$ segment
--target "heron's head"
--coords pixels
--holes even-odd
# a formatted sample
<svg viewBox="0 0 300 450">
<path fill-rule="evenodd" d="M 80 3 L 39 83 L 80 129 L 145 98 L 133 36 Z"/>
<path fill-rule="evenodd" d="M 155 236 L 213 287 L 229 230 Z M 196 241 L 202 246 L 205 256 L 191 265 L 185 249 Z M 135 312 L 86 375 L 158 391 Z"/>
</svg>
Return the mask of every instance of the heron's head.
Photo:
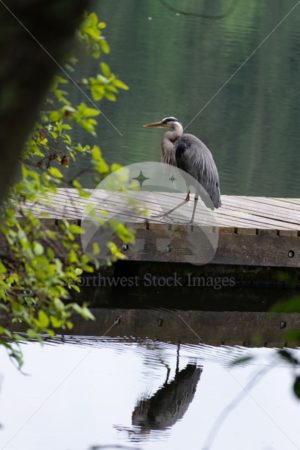
<svg viewBox="0 0 300 450">
<path fill-rule="evenodd" d="M 178 123 L 179 124 L 181 123 L 174 117 L 165 117 L 167 118 L 163 118 L 161 121 L 147 124 L 143 125 L 144 128 L 169 128 L 174 129 Z"/>
</svg>

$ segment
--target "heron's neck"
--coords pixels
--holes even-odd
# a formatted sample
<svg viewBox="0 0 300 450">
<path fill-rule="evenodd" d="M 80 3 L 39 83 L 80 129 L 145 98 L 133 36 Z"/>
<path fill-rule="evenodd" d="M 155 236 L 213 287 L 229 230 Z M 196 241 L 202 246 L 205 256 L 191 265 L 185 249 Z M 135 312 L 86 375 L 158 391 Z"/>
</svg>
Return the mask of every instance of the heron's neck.
<svg viewBox="0 0 300 450">
<path fill-rule="evenodd" d="M 179 122 L 175 122 L 173 125 L 173 126 L 172 130 L 166 132 L 164 137 L 172 142 L 175 142 L 175 140 L 182 136 L 183 132 L 183 128 L 181 124 Z"/>
<path fill-rule="evenodd" d="M 173 126 L 172 130 L 166 132 L 163 137 L 162 142 L 162 153 L 163 161 L 168 164 L 177 166 L 176 165 L 176 158 L 175 141 L 182 136 L 183 132 L 183 128 L 181 124 L 176 122 Z"/>
</svg>

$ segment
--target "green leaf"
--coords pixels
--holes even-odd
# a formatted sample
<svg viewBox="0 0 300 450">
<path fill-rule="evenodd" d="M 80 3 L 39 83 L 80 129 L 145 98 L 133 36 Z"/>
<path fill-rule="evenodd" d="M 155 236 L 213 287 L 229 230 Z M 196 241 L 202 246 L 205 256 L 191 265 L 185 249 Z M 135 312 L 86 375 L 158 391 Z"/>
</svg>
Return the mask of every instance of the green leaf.
<svg viewBox="0 0 300 450">
<path fill-rule="evenodd" d="M 81 306 L 77 304 L 73 304 L 73 308 L 75 312 L 76 312 L 82 317 L 87 320 L 95 320 L 95 318 L 94 316 L 86 306 Z"/>
<path fill-rule="evenodd" d="M 110 69 L 108 65 L 106 63 L 102 62 L 100 65 L 103 75 L 107 78 L 110 78 L 112 74 Z"/>
<path fill-rule="evenodd" d="M 86 21 L 89 26 L 97 26 L 98 22 L 98 18 L 96 14 L 97 13 L 92 12 L 88 14 L 86 18 Z"/>
<path fill-rule="evenodd" d="M 82 316 L 84 319 L 91 320 L 95 320 L 95 317 L 91 312 L 86 306 L 83 306 L 82 309 Z"/>
<path fill-rule="evenodd" d="M 31 329 L 28 329 L 27 331 L 27 335 L 29 339 L 37 339 L 38 334 L 35 330 Z"/>
<path fill-rule="evenodd" d="M 101 113 L 100 112 L 99 110 L 94 108 L 88 107 L 83 103 L 81 103 L 78 107 L 78 112 L 81 116 L 86 117 L 90 117 L 97 116 Z"/>
<path fill-rule="evenodd" d="M 245 356 L 244 356 L 234 359 L 230 364 L 232 367 L 245 364 L 253 360 L 253 356 L 247 355 Z"/>
<path fill-rule="evenodd" d="M 71 321 L 67 321 L 66 324 L 67 329 L 71 330 L 72 329 L 74 325 L 73 324 Z"/>
<path fill-rule="evenodd" d="M 91 150 L 93 160 L 96 162 L 96 168 L 99 172 L 100 173 L 105 173 L 109 172 L 109 167 L 107 163 L 103 159 L 101 151 L 99 147 L 95 145 L 92 149 L 92 152 Z"/>
<path fill-rule="evenodd" d="M 64 303 L 59 299 L 58 298 L 54 298 L 54 304 L 55 308 L 59 311 L 63 311 L 64 309 Z"/>
<path fill-rule="evenodd" d="M 127 86 L 125 83 L 118 79 L 115 79 L 113 82 L 116 87 L 124 90 L 129 90 L 128 84 Z"/>
<path fill-rule="evenodd" d="M 47 248 L 47 255 L 51 261 L 53 259 L 55 255 L 53 249 L 51 248 Z"/>
<path fill-rule="evenodd" d="M 120 223 L 118 223 L 115 228 L 115 230 L 118 236 L 123 242 L 128 244 L 131 243 L 131 244 L 134 243 L 135 237 L 134 233 L 129 229 L 124 226 L 124 224 Z"/>
<path fill-rule="evenodd" d="M 110 92 L 107 92 L 106 90 L 105 97 L 109 100 L 115 102 L 116 100 L 116 95 Z"/>
<path fill-rule="evenodd" d="M 63 321 L 54 316 L 52 316 L 50 317 L 51 325 L 55 328 L 59 328 L 63 326 Z"/>
<path fill-rule="evenodd" d="M 91 84 L 91 94 L 94 100 L 97 101 L 101 100 L 103 97 L 105 93 L 105 91 L 104 87 L 98 84 Z"/>
<path fill-rule="evenodd" d="M 59 169 L 55 167 L 52 167 L 48 168 L 48 171 L 53 177 L 61 179 L 62 177 L 63 179 L 63 176 Z"/>
<path fill-rule="evenodd" d="M 293 366 L 295 366 L 299 365 L 299 363 L 298 359 L 293 356 L 291 351 L 289 351 L 285 349 L 281 349 L 277 351 L 277 353 L 280 357 Z"/>
<path fill-rule="evenodd" d="M 50 114 L 50 121 L 55 122 L 61 119 L 63 115 L 64 114 L 60 111 L 52 111 Z"/>
<path fill-rule="evenodd" d="M 69 230 L 74 233 L 77 234 L 82 234 L 83 231 L 81 227 L 75 224 L 71 224 L 69 227 Z"/>
<path fill-rule="evenodd" d="M 300 376 L 297 376 L 294 381 L 293 388 L 294 393 L 297 398 L 300 399 Z"/>
<path fill-rule="evenodd" d="M 14 359 L 16 362 L 19 368 L 21 368 L 23 364 L 23 356 L 21 350 L 17 349 L 19 348 L 14 348 L 11 346 L 7 346 L 10 351 L 9 350 L 9 354 L 10 358 Z"/>
<path fill-rule="evenodd" d="M 7 272 L 7 270 L 4 264 L 0 261 L 0 275 L 1 275 Z"/>
<path fill-rule="evenodd" d="M 44 252 L 44 248 L 39 242 L 35 241 L 33 243 L 33 250 L 35 255 L 39 256 L 43 254 Z"/>
<path fill-rule="evenodd" d="M 107 41 L 103 39 L 103 40 L 100 41 L 100 43 L 102 50 L 105 54 L 108 54 L 110 51 L 110 47 L 107 42 Z"/>
<path fill-rule="evenodd" d="M 38 324 L 40 328 L 47 328 L 49 325 L 49 318 L 47 314 L 42 310 L 39 310 L 38 315 Z"/>
<path fill-rule="evenodd" d="M 21 166 L 21 171 L 22 177 L 23 179 L 27 177 L 28 173 L 28 171 L 25 165 L 23 163 Z"/>
<path fill-rule="evenodd" d="M 79 195 L 84 198 L 88 198 L 92 195 L 91 194 L 83 189 L 81 185 L 77 180 L 73 180 L 73 186 L 76 188 Z"/>
<path fill-rule="evenodd" d="M 79 262 L 78 259 L 76 252 L 75 253 L 74 249 L 71 249 L 69 253 L 69 259 L 70 263 L 77 263 Z"/>
<path fill-rule="evenodd" d="M 98 255 L 100 252 L 100 248 L 98 242 L 93 242 L 92 247 L 92 251 L 94 256 Z"/>
<path fill-rule="evenodd" d="M 92 149 L 92 156 L 96 161 L 100 161 L 102 157 L 101 151 L 99 147 L 95 145 Z"/>
</svg>

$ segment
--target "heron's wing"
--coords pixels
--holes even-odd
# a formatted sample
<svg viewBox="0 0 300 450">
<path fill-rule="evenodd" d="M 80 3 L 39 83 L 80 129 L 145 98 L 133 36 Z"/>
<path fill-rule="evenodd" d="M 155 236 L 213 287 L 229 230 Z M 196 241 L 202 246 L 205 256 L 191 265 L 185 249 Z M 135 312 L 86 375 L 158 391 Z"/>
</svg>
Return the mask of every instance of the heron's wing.
<svg viewBox="0 0 300 450">
<path fill-rule="evenodd" d="M 204 143 L 194 136 L 190 134 L 185 134 L 177 141 L 176 150 L 176 156 L 177 166 L 188 173 L 199 182 L 208 194 L 215 208 L 221 207 L 220 192 L 220 187 L 218 171 L 211 153 Z"/>
</svg>

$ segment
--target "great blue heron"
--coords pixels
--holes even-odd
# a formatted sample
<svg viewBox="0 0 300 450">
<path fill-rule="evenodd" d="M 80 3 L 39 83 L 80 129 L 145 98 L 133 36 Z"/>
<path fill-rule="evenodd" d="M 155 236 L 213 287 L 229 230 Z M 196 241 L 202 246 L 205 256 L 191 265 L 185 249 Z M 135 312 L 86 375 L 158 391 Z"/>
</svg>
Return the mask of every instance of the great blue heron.
<svg viewBox="0 0 300 450">
<path fill-rule="evenodd" d="M 170 382 L 166 381 L 164 385 L 154 394 L 147 398 L 143 398 L 139 400 L 132 414 L 132 424 L 141 427 L 141 432 L 146 432 L 151 430 L 163 430 L 173 425 L 183 417 L 194 397 L 199 379 L 203 369 L 195 364 L 190 363 L 182 370 L 176 370 L 175 378 Z"/>
<path fill-rule="evenodd" d="M 221 207 L 221 199 L 219 177 L 218 171 L 211 152 L 203 142 L 195 136 L 191 134 L 183 133 L 183 125 L 174 117 L 166 117 L 160 121 L 143 125 L 146 128 L 170 128 L 163 136 L 161 144 L 163 162 L 175 166 L 191 175 L 197 182 L 195 185 L 195 198 L 191 222 L 193 222 L 195 214 L 198 198 L 200 194 L 198 186 L 198 182 L 205 190 L 211 199 L 212 204 L 207 205 L 212 209 Z M 187 195 L 184 201 L 175 207 L 165 213 L 158 216 L 159 217 L 168 215 L 190 200 L 190 183 L 187 183 Z"/>
</svg>

